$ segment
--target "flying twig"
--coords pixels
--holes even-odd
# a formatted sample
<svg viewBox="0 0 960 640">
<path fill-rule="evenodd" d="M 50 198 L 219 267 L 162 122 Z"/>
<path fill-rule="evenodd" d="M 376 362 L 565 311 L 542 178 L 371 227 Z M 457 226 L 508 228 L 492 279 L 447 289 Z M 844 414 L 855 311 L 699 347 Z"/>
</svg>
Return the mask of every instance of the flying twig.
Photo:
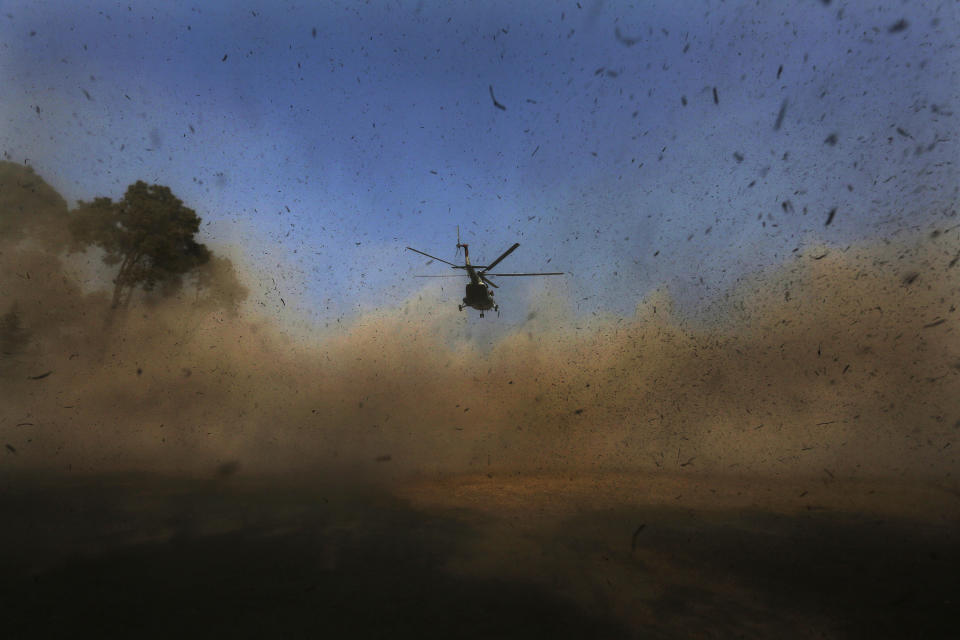
<svg viewBox="0 0 960 640">
<path fill-rule="evenodd" d="M 506 107 L 502 104 L 497 101 L 494 95 L 492 85 L 488 85 L 490 96 L 492 100 L 494 106 L 499 109 L 505 111 Z"/>
</svg>

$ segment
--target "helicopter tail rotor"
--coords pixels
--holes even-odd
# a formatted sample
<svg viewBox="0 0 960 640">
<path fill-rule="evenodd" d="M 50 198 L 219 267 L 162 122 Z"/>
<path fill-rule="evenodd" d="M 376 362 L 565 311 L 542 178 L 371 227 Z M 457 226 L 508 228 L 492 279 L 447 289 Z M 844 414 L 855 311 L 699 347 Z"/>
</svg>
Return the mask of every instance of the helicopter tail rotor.
<svg viewBox="0 0 960 640">
<path fill-rule="evenodd" d="M 461 242 L 460 235 L 459 225 L 457 225 L 457 240 L 455 256 L 459 256 L 460 249 L 464 246 Z"/>
</svg>

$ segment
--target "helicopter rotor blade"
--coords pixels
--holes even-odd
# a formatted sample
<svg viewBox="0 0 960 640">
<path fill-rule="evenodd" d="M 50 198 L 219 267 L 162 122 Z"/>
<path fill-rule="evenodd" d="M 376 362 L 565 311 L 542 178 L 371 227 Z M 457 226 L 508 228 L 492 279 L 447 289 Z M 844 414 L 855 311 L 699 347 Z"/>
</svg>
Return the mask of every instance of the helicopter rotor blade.
<svg viewBox="0 0 960 640">
<path fill-rule="evenodd" d="M 426 253 L 408 246 L 406 249 L 420 254 L 449 265 L 455 268 L 463 268 L 462 266 L 452 263 L 448 261 Z"/>
<path fill-rule="evenodd" d="M 478 277 L 486 284 L 494 288 L 499 288 L 499 285 L 498 285 L 493 282 L 488 278 L 487 278 L 485 274 L 478 274 Z"/>
<path fill-rule="evenodd" d="M 423 278 L 462 278 L 466 276 L 463 274 L 445 274 L 443 275 L 415 275 L 412 277 Z"/>
<path fill-rule="evenodd" d="M 539 273 L 500 273 L 496 274 L 490 273 L 485 273 L 486 276 L 505 277 L 537 276 L 544 276 L 565 275 L 565 272 L 541 272 Z"/>
<path fill-rule="evenodd" d="M 484 268 L 483 271 L 489 270 L 493 268 L 520 246 L 519 243 L 516 243 L 508 249 L 495 260 Z"/>
</svg>

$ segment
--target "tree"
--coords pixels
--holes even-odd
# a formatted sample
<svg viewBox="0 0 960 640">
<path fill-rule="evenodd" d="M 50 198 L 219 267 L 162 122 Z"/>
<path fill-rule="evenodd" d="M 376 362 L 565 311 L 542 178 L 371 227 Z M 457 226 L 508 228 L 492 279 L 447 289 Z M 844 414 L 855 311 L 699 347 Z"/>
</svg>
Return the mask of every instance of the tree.
<svg viewBox="0 0 960 640">
<path fill-rule="evenodd" d="M 75 244 L 74 249 L 83 249 L 90 245 L 99 246 L 105 253 L 103 260 L 107 265 L 120 265 L 114 281 L 112 308 L 128 305 L 135 289 L 139 287 L 149 292 L 159 284 L 166 293 L 178 289 L 184 274 L 208 262 L 211 254 L 208 248 L 194 239 L 201 221 L 194 210 L 187 207 L 173 195 L 169 187 L 138 181 L 129 186 L 123 199 L 116 203 L 106 197 L 99 197 L 90 202 L 80 202 L 73 213 L 70 225 Z"/>
</svg>

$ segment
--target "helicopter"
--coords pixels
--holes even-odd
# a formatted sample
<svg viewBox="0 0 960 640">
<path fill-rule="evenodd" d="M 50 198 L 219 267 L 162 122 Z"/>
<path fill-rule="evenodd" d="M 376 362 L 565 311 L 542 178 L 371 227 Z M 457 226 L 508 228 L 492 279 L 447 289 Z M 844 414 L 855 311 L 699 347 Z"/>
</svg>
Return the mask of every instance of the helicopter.
<svg viewBox="0 0 960 640">
<path fill-rule="evenodd" d="M 457 255 L 462 247 L 464 254 L 464 265 L 458 265 L 414 248 L 407 246 L 406 249 L 447 264 L 456 269 L 461 269 L 466 271 L 470 281 L 466 286 L 465 296 L 457 309 L 461 311 L 466 307 L 471 307 L 480 311 L 480 317 L 484 318 L 484 312 L 492 309 L 496 311 L 499 317 L 499 307 L 493 300 L 494 293 L 491 288 L 500 288 L 489 278 L 494 277 L 549 276 L 564 275 L 563 272 L 517 273 L 488 273 L 498 264 L 519 247 L 519 243 L 515 243 L 489 265 L 473 265 L 470 261 L 468 244 L 460 242 L 459 226 L 457 232 Z M 453 275 L 420 275 L 414 277 L 458 277 Z"/>
</svg>

